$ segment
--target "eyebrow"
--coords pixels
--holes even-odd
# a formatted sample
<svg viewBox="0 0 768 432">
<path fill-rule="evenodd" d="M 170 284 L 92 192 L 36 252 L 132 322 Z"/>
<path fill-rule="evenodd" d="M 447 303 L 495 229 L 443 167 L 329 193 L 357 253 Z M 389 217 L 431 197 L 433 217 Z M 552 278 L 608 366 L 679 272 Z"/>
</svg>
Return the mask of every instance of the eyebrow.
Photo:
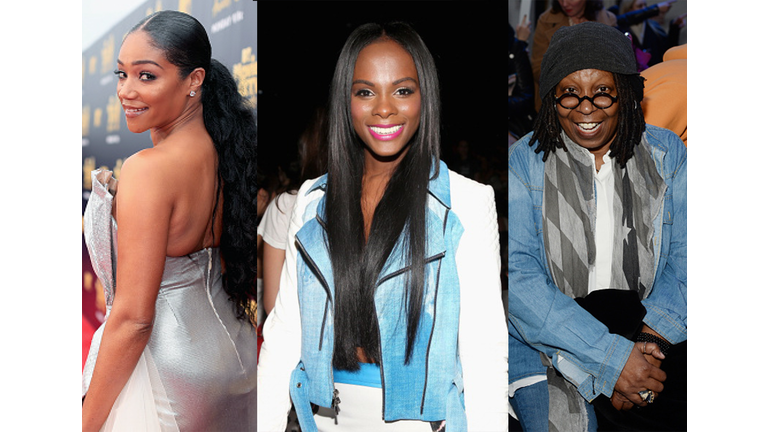
<svg viewBox="0 0 768 432">
<path fill-rule="evenodd" d="M 161 69 L 165 69 L 162 66 L 155 62 L 151 60 L 138 60 L 131 63 L 133 65 L 153 64 Z M 121 65 L 125 65 L 124 64 L 120 59 L 117 59 L 117 63 Z"/>
<path fill-rule="evenodd" d="M 413 81 L 414 83 L 418 83 L 416 79 L 409 77 L 403 77 L 393 82 L 392 85 L 397 85 L 403 83 L 401 82 L 409 81 Z M 366 80 L 360 79 L 356 80 L 354 80 L 352 84 L 363 84 L 368 86 L 375 87 L 374 83 L 371 82 Z"/>
</svg>

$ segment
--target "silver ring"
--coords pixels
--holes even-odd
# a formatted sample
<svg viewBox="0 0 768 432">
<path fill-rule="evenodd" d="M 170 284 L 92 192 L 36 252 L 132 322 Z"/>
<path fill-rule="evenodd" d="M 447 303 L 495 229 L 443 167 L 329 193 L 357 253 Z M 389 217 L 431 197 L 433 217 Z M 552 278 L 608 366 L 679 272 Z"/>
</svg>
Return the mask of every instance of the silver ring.
<svg viewBox="0 0 768 432">
<path fill-rule="evenodd" d="M 647 341 L 644 341 L 643 349 L 642 351 L 645 356 L 646 353 L 647 355 L 646 350 Z"/>
<path fill-rule="evenodd" d="M 643 401 L 649 404 L 653 403 L 653 402 L 655 398 L 655 394 L 653 391 L 649 390 L 639 391 L 638 393 Z"/>
</svg>

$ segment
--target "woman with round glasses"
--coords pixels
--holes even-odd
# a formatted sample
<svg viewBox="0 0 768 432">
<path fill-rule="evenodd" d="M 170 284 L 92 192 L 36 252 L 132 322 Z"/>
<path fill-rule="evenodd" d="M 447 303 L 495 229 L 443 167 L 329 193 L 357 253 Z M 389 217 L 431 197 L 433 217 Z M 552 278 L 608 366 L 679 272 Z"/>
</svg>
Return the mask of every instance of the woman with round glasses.
<svg viewBox="0 0 768 432">
<path fill-rule="evenodd" d="M 630 41 L 616 29 L 603 24 L 588 22 L 557 30 L 542 63 L 541 83 L 542 107 L 531 133 L 511 146 L 509 153 L 509 376 L 511 405 L 525 430 L 594 430 L 617 423 L 645 430 L 661 429 L 655 409 L 663 404 L 671 346 L 687 340 L 686 287 L 686 150 L 678 136 L 667 130 L 645 124 L 642 110 L 643 80 L 638 74 Z M 684 410 L 677 417 L 685 421 Z"/>
</svg>

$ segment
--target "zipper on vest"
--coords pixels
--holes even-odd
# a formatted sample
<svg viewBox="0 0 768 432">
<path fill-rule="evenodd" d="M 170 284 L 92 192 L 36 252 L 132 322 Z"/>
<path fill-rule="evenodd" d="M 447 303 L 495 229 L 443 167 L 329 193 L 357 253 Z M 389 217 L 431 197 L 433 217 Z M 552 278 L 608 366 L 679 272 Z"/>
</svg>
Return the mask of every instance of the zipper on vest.
<svg viewBox="0 0 768 432">
<path fill-rule="evenodd" d="M 441 273 L 442 259 L 438 264 L 438 266 L 435 287 L 435 291 L 434 304 L 433 308 L 434 312 L 432 327 L 430 333 L 425 360 L 425 376 L 420 411 L 420 415 L 423 415 L 427 387 L 428 385 L 429 355 L 431 351 L 431 345 L 437 318 L 437 303 L 439 291 L 439 281 Z M 446 209 L 443 222 L 443 236 L 445 236 L 445 231 L 446 231 L 448 215 L 449 213 L 447 209 Z M 442 253 L 441 258 L 446 254 Z"/>
<path fill-rule="evenodd" d="M 432 327 L 430 333 L 425 360 L 425 376 L 420 411 L 420 415 L 423 415 L 427 388 L 428 384 L 429 357 L 431 350 L 431 345 L 437 318 L 437 311 L 439 288 L 439 283 L 442 265 L 442 259 L 438 264 L 438 266 L 435 287 L 435 295 L 433 308 L 434 312 Z M 449 211 L 446 209 L 443 222 L 443 235 L 444 237 L 447 226 L 447 222 Z M 440 258 L 444 257 L 445 253 L 442 253 Z"/>
<path fill-rule="evenodd" d="M 339 408 L 340 402 L 339 394 L 338 390 L 334 387 L 334 389 L 332 399 L 331 407 L 333 411 L 334 423 L 336 425 L 338 425 L 338 414 L 340 410 Z"/>
<path fill-rule="evenodd" d="M 321 328 L 320 334 L 320 338 L 319 342 L 318 351 L 321 351 L 322 349 L 323 340 L 325 323 L 326 323 L 327 315 L 329 308 L 330 298 L 327 298 L 325 303 L 324 312 Z"/>
<path fill-rule="evenodd" d="M 437 305 L 439 282 L 441 272 L 442 260 L 438 264 L 437 274 L 435 286 L 435 295 L 433 308 L 434 312 L 433 321 L 428 342 L 427 350 L 425 358 L 425 371 L 424 386 L 423 390 L 420 410 L 420 414 L 423 415 L 426 393 L 428 382 L 429 356 L 431 349 L 431 345 L 437 318 Z"/>
<path fill-rule="evenodd" d="M 379 343 L 379 357 L 381 361 L 379 366 L 380 370 L 381 385 L 382 395 L 382 421 L 385 417 L 386 395 L 386 389 L 384 375 L 384 360 L 381 346 L 381 331 L 377 313 L 375 313 L 376 327 L 378 329 Z"/>
<path fill-rule="evenodd" d="M 406 272 L 410 270 L 412 266 L 406 266 L 381 278 L 377 283 L 376 286 L 379 286 L 388 280 L 393 278 Z M 430 263 L 445 256 L 445 252 L 441 252 L 437 254 L 427 258 L 425 261 L 425 265 Z"/>
<path fill-rule="evenodd" d="M 326 304 L 323 319 L 321 326 L 320 338 L 318 350 L 319 352 L 322 348 L 324 329 L 327 319 L 328 305 L 330 302 L 331 295 L 329 286 L 319 269 L 317 265 L 307 252 L 301 241 L 296 237 L 296 242 L 301 253 L 307 263 L 316 275 L 327 295 Z"/>
<path fill-rule="evenodd" d="M 386 403 L 386 394 L 383 365 L 383 355 L 381 349 L 381 330 L 377 314 L 376 317 L 376 326 L 379 331 L 379 358 L 382 360 L 380 366 L 380 371 L 382 387 L 382 420 L 384 420 L 384 416 Z M 411 266 L 407 266 L 380 279 L 377 284 L 376 288 L 388 280 L 404 273 L 409 270 Z M 425 265 L 430 263 L 436 260 L 441 259 L 445 256 L 445 251 L 425 259 Z M 432 330 L 430 334 L 429 344 L 427 350 L 427 361 L 432 337 L 434 330 L 435 321 L 433 320 Z M 439 283 L 439 277 L 442 260 L 439 264 L 435 296 L 435 307 L 437 300 L 437 283 Z M 421 412 L 423 413 L 423 404 L 424 406 L 425 392 L 422 396 Z M 424 392 L 426 391 L 427 379 L 425 373 L 425 381 Z M 436 315 L 436 308 L 435 310 L 435 317 Z"/>
</svg>

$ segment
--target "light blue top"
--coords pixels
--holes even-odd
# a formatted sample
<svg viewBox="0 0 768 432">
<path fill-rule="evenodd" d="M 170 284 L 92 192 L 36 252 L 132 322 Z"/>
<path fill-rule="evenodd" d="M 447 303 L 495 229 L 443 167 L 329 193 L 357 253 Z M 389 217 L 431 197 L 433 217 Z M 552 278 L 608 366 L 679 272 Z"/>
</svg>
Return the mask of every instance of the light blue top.
<svg viewBox="0 0 768 432">
<path fill-rule="evenodd" d="M 377 388 L 381 388 L 381 370 L 375 363 L 359 363 L 360 367 L 359 371 L 351 371 L 341 370 L 334 368 L 333 371 L 334 383 L 340 383 L 358 385 Z"/>
<path fill-rule="evenodd" d="M 533 153 L 536 145 L 528 146 L 531 133 L 509 147 L 509 307 L 508 311 L 509 337 L 509 382 L 546 373 L 538 352 L 546 354 L 559 371 L 576 386 L 586 400 L 591 401 L 601 393 L 610 397 L 634 343 L 622 337 L 609 333 L 606 327 L 557 288 L 552 279 L 544 248 L 542 203 L 544 187 L 544 164 L 541 153 Z M 662 209 L 653 221 L 656 268 L 652 291 L 643 303 L 647 311 L 644 322 L 673 344 L 687 340 L 687 204 L 686 179 L 687 175 L 686 148 L 678 136 L 668 130 L 647 124 L 645 133 L 656 168 L 667 185 Z"/>
<path fill-rule="evenodd" d="M 402 308 L 404 276 L 408 269 L 402 252 L 407 246 L 402 233 L 381 272 L 374 297 L 381 341 L 381 380 L 384 420 L 413 419 L 428 421 L 447 420 L 449 424 L 466 425 L 466 415 L 464 411 L 462 371 L 458 348 L 459 310 L 459 283 L 455 257 L 458 244 L 464 229 L 456 214 L 451 211 L 449 171 L 441 161 L 438 178 L 430 180 L 427 217 L 427 241 L 424 306 L 410 363 L 404 364 L 406 333 Z M 291 395 L 303 430 L 313 430 L 314 423 L 309 402 L 330 408 L 335 377 L 332 369 L 334 292 L 333 275 L 325 230 L 325 194 L 307 206 L 303 218 L 304 224 L 295 237 L 298 250 L 297 279 L 302 331 L 301 360 L 291 376 Z M 306 193 L 326 188 L 327 176 L 322 176 Z"/>
</svg>

